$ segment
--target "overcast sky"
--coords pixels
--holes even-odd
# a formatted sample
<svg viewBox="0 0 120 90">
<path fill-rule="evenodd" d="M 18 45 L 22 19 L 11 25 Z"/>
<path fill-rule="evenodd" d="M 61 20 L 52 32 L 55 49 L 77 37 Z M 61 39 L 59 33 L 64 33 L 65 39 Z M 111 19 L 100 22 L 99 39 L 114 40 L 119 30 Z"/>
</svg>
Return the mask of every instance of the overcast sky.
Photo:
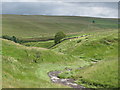
<svg viewBox="0 0 120 90">
<path fill-rule="evenodd" d="M 94 3 L 96 2 L 67 2 L 59 1 L 53 2 L 53 0 L 49 1 L 41 2 L 22 2 L 23 1 L 25 0 L 19 0 L 17 1 L 22 1 L 20 2 L 11 2 L 14 0 L 5 0 L 7 1 L 3 0 L 5 1 L 2 4 L 2 14 L 12 14 L 29 15 L 57 15 L 74 16 L 83 16 L 96 17 L 113 18 L 117 18 L 118 16 L 118 3 L 116 2 L 105 2 L 107 3 L 103 2 L 103 3 L 101 2 L 97 3 L 99 2 Z M 39 0 L 34 0 L 37 1 Z M 27 1 L 29 0 L 26 0 Z M 7 2 L 8 1 L 10 2 Z"/>
</svg>

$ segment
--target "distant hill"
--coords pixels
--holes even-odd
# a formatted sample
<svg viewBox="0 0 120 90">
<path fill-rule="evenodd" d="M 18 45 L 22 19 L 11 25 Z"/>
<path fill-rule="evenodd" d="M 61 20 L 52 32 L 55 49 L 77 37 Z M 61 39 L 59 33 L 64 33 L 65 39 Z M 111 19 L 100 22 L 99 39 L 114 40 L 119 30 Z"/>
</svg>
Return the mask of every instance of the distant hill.
<svg viewBox="0 0 120 90">
<path fill-rule="evenodd" d="M 118 25 L 117 23 L 117 19 L 98 18 L 87 17 L 71 16 L 51 16 L 33 15 L 2 15 L 2 31 L 3 35 L 15 36 L 21 38 L 28 38 L 52 36 L 57 32 L 59 31 L 63 31 L 68 34 L 75 34 L 89 32 L 94 32 L 96 30 L 102 31 L 110 29 L 116 29 Z M 95 21 L 93 24 L 93 20 Z"/>
</svg>

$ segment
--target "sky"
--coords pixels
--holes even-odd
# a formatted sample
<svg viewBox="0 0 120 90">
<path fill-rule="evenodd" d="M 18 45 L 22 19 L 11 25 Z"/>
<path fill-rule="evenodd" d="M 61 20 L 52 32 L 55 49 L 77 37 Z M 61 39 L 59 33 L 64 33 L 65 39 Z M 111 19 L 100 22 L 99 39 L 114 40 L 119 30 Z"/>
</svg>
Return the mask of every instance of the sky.
<svg viewBox="0 0 120 90">
<path fill-rule="evenodd" d="M 31 0 L 31 2 L 27 0 L 17 0 L 17 2 L 13 2 L 13 0 L 4 0 L 2 3 L 2 14 L 11 14 L 28 15 L 57 15 L 62 16 L 60 15 L 65 16 L 85 16 L 94 17 L 111 18 L 117 18 L 118 16 L 118 3 L 116 2 L 73 2 L 76 0 L 68 2 L 68 0 L 65 1 L 67 2 L 61 1 L 52 1 L 54 0 L 45 1 L 37 2 L 40 0 L 34 0 L 34 2 Z"/>
</svg>

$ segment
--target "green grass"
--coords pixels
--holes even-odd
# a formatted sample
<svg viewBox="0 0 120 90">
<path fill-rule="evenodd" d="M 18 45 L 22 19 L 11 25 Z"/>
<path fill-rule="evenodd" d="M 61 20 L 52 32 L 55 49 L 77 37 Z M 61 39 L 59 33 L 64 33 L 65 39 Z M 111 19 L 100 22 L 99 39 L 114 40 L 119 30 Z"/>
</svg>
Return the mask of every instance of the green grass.
<svg viewBox="0 0 120 90">
<path fill-rule="evenodd" d="M 52 40 L 48 41 L 33 42 L 23 43 L 23 45 L 28 46 L 37 47 L 50 48 L 53 44 L 54 46 L 54 41 Z"/>
<path fill-rule="evenodd" d="M 0 89 L 2 89 L 2 41 L 0 39 Z"/>
<path fill-rule="evenodd" d="M 51 88 L 51 87 L 55 88 L 59 87 L 57 88 L 63 88 L 61 87 L 65 88 L 67 86 L 61 85 L 59 85 L 51 83 L 48 77 L 47 76 L 48 80 L 46 80 L 47 72 L 47 71 L 43 73 L 38 73 L 38 71 L 39 65 L 37 64 L 23 64 L 17 60 L 13 59 L 15 58 L 9 57 L 3 57 L 3 80 L 2 85 L 3 83 L 3 88 Z M 44 78 L 41 76 L 44 75 Z M 42 69 L 39 70 L 42 71 Z M 11 69 L 8 69 L 9 68 Z"/>
<path fill-rule="evenodd" d="M 88 62 L 82 61 L 75 57 L 71 56 L 65 55 L 61 53 L 54 52 L 48 49 L 42 48 L 26 47 L 15 43 L 7 40 L 2 40 L 3 42 L 3 48 L 2 46 L 3 52 L 3 71 L 2 69 L 3 77 L 3 88 L 25 88 L 23 87 L 28 88 L 63 88 L 67 87 L 67 86 L 56 84 L 51 83 L 50 79 L 47 74 L 49 71 L 56 70 L 62 70 L 66 68 L 64 67 L 74 68 L 84 66 L 90 64 Z M 35 59 L 37 62 L 36 64 L 34 61 Z M 74 65 L 75 63 L 76 65 L 76 66 Z"/>
<path fill-rule="evenodd" d="M 11 41 L 6 40 L 2 39 L 2 58 L 3 56 L 2 66 L 3 70 L 2 71 L 3 81 L 2 79 L 3 88 L 59 88 L 67 88 L 67 86 L 51 83 L 50 79 L 47 74 L 50 71 L 59 70 L 63 70 L 67 67 L 73 69 L 73 71 L 60 74 L 60 77 L 65 78 L 75 78 L 77 83 L 89 88 L 112 87 L 118 87 L 118 73 L 117 75 L 118 69 L 118 57 L 118 38 L 117 23 L 117 19 L 109 19 L 95 18 L 85 17 L 63 16 L 48 16 L 32 15 L 28 16 L 24 15 L 3 15 L 2 19 L 3 29 L 3 35 L 15 36 L 18 38 L 26 40 L 38 40 L 42 38 L 46 38 L 54 36 L 56 32 L 61 31 L 65 32 L 68 36 L 65 38 L 72 37 L 76 37 L 84 35 L 88 35 L 88 36 L 76 38 L 74 39 L 66 40 L 49 49 L 48 48 L 54 44 L 53 40 L 49 41 L 39 42 L 31 42 L 23 43 L 23 45 L 18 44 Z M 85 67 L 79 71 L 75 69 L 79 67 Z M 100 61 L 97 63 L 92 65 L 90 64 L 93 62 Z M 91 21 L 95 20 L 94 25 Z"/>
<path fill-rule="evenodd" d="M 75 56 L 80 58 L 81 59 L 90 61 L 103 60 L 107 58 L 113 57 L 117 56 L 118 52 L 117 53 L 118 45 L 118 35 L 117 30 L 113 30 L 108 32 L 103 32 L 91 33 L 90 35 L 88 34 L 89 36 L 77 38 L 78 39 L 73 39 L 64 41 L 61 43 L 52 48 L 53 51 L 61 52 L 62 53 Z"/>
<path fill-rule="evenodd" d="M 114 59 L 110 59 L 105 61 L 101 61 L 97 63 L 87 67 L 82 68 L 84 69 L 79 70 L 75 70 L 71 72 L 66 72 L 59 75 L 59 77 L 64 78 L 73 78 L 77 80 L 76 82 L 79 84 L 89 88 L 94 88 L 92 87 L 97 88 L 117 88 L 118 86 L 118 59 L 116 58 L 112 58 Z"/>
<path fill-rule="evenodd" d="M 19 38 L 35 38 L 39 37 L 54 36 L 56 32 L 61 31 L 65 32 L 67 34 L 77 34 L 81 33 L 98 31 L 102 31 L 110 29 L 117 29 L 118 24 L 117 23 L 117 19 L 109 19 L 95 18 L 85 17 L 67 16 L 50 16 L 32 15 L 2 15 L 2 34 L 5 35 L 13 36 L 13 35 Z M 93 19 L 96 23 L 92 24 Z"/>
<path fill-rule="evenodd" d="M 52 48 L 53 51 L 60 52 L 69 55 L 75 56 L 83 60 L 88 61 L 95 61 L 93 62 L 99 61 L 98 63 L 91 65 L 87 67 L 82 68 L 84 69 L 78 70 L 74 69 L 73 71 L 67 71 L 59 75 L 60 78 L 72 78 L 77 80 L 75 81 L 79 84 L 89 88 L 117 88 L 118 86 L 118 34 L 117 30 L 111 30 L 113 31 L 105 32 L 100 32 L 92 33 L 88 36 L 84 37 L 82 37 L 75 39 L 67 40 L 63 42 Z"/>
<path fill-rule="evenodd" d="M 60 70 L 64 70 L 67 66 L 67 68 L 71 68 L 75 71 L 69 72 L 67 72 L 60 74 L 60 77 L 65 78 L 73 78 L 77 80 L 76 82 L 79 84 L 84 85 L 82 86 L 93 88 L 93 87 L 97 88 L 104 87 L 104 88 L 109 87 L 117 87 L 117 83 L 118 79 L 117 74 L 117 58 L 116 58 L 118 54 L 117 49 L 118 47 L 117 30 L 112 30 L 114 31 L 105 32 L 91 33 L 90 36 L 77 38 L 78 39 L 73 39 L 64 41 L 61 43 L 50 49 L 43 48 L 39 47 L 27 47 L 7 40 L 3 40 L 3 47 L 2 45 L 3 51 L 3 87 L 22 87 L 20 88 L 26 87 L 30 88 L 31 87 L 48 88 L 53 87 L 51 88 L 63 87 L 67 87 L 65 86 L 51 83 L 49 78 L 47 74 L 49 71 Z M 101 61 L 93 65 L 91 65 L 91 61 Z M 84 67 L 84 69 L 80 70 L 75 69 L 79 67 Z M 49 43 L 49 41 L 46 41 L 42 43 Z M 84 53 L 84 58 L 83 55 L 83 54 L 80 53 Z M 35 63 L 35 59 L 36 61 L 38 63 Z M 10 69 L 7 68 L 12 68 Z"/>
</svg>

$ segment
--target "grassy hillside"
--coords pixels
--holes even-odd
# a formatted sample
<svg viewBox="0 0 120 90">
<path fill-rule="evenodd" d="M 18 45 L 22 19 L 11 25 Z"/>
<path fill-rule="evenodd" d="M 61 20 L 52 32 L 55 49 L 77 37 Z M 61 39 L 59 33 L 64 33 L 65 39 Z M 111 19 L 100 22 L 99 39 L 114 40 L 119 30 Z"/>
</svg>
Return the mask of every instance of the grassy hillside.
<svg viewBox="0 0 120 90">
<path fill-rule="evenodd" d="M 62 53 L 75 56 L 80 58 L 81 59 L 90 61 L 94 61 L 103 60 L 107 58 L 114 57 L 116 57 L 118 54 L 117 50 L 118 48 L 118 34 L 117 30 L 110 30 L 112 31 L 98 32 L 87 34 L 88 33 L 84 34 L 89 36 L 81 37 L 77 38 L 64 41 L 61 43 L 52 48 L 53 51 L 61 52 Z"/>
<path fill-rule="evenodd" d="M 109 88 L 118 87 L 118 34 L 117 30 L 111 30 L 113 31 L 105 32 L 101 32 L 91 33 L 90 35 L 83 37 L 82 37 L 75 39 L 67 40 L 59 44 L 52 48 L 53 51 L 60 52 L 69 55 L 75 56 L 83 60 L 92 61 L 97 62 L 95 61 L 99 61 L 98 63 L 91 65 L 80 70 L 81 69 L 76 69 L 73 71 L 68 71 L 63 73 L 58 76 L 61 78 L 73 78 L 77 80 L 77 83 L 89 88 L 94 87 L 101 88 L 99 87 Z"/>
<path fill-rule="evenodd" d="M 118 45 L 117 40 L 118 42 L 117 30 L 111 30 L 113 31 L 105 32 L 91 33 L 89 36 L 81 37 L 80 38 L 63 41 L 63 42 L 50 49 L 43 48 L 39 47 L 28 47 L 17 44 L 11 41 L 5 40 L 3 40 L 3 87 L 32 87 L 37 87 L 48 88 L 53 87 L 51 88 L 63 87 L 67 87 L 65 86 L 51 83 L 49 78 L 47 74 L 49 71 L 56 70 L 64 70 L 67 66 L 67 68 L 71 68 L 74 70 L 71 72 L 67 72 L 60 74 L 61 79 L 62 78 L 72 78 L 76 79 L 78 84 L 84 85 L 86 87 L 113 87 L 117 87 L 118 85 L 117 80 L 118 82 L 117 70 L 118 72 L 118 65 L 117 67 L 118 62 L 117 59 L 118 55 L 117 48 L 118 50 Z M 91 61 L 101 61 L 97 63 L 92 65 L 91 66 Z M 85 66 L 84 68 L 80 70 L 76 70 L 76 68 L 81 67 L 82 67 Z"/>
<path fill-rule="evenodd" d="M 79 70 L 75 70 L 71 72 L 65 72 L 59 75 L 59 77 L 64 78 L 73 78 L 77 80 L 76 82 L 79 84 L 89 88 L 104 88 L 102 87 L 107 88 L 117 88 L 118 86 L 118 58 L 113 58 L 110 60 L 111 59 L 104 61 L 102 61 L 96 64 L 91 65 L 93 66 L 84 67 L 83 69 Z"/>
<path fill-rule="evenodd" d="M 66 68 L 66 67 L 73 68 L 79 67 L 82 66 L 88 65 L 89 63 L 82 61 L 77 58 L 59 53 L 54 52 L 50 50 L 44 48 L 26 47 L 15 43 L 7 40 L 2 40 L 3 42 L 3 48 L 3 69 L 2 71 L 3 75 L 3 87 L 6 88 L 26 88 L 65 88 L 66 86 L 51 83 L 50 79 L 47 74 L 49 71 L 54 70 L 62 70 Z"/>
<path fill-rule="evenodd" d="M 50 79 L 47 74 L 48 72 L 56 70 L 63 70 L 67 68 L 73 69 L 73 71 L 65 72 L 59 75 L 62 78 L 71 78 L 75 79 L 77 83 L 82 85 L 86 87 L 98 87 L 96 88 L 105 87 L 103 88 L 110 87 L 118 87 L 118 60 L 118 42 L 117 19 L 109 19 L 95 18 L 85 17 L 63 16 L 51 16 L 29 15 L 3 15 L 2 19 L 3 35 L 15 36 L 18 38 L 25 40 L 38 40 L 37 42 L 32 42 L 22 43 L 23 45 L 18 44 L 8 40 L 2 39 L 2 55 L 3 59 L 2 64 L 3 81 L 2 79 L 3 87 L 4 88 L 59 88 L 66 88 L 67 86 L 51 83 Z M 49 49 L 48 48 L 54 44 L 53 37 L 57 31 L 63 31 L 67 34 L 66 38 L 70 37 L 79 37 L 72 39 L 66 40 L 60 43 Z M 48 41 L 39 41 L 41 39 L 51 39 L 52 36 L 52 40 Z M 76 69 L 80 67 L 84 67 L 81 69 Z M 91 23 L 94 19 L 95 23 Z"/>
<path fill-rule="evenodd" d="M 27 38 L 40 37 L 53 36 L 56 32 L 60 31 L 64 31 L 66 33 L 72 34 L 81 33 L 97 31 L 104 31 L 104 29 L 113 29 L 117 28 L 117 19 L 111 19 L 93 18 L 86 17 L 68 16 L 49 16 L 31 15 L 2 15 L 2 26 L 3 32 L 2 30 L 3 35 L 15 36 L 21 38 Z M 95 22 L 96 23 L 92 23 L 93 19 Z"/>
</svg>

